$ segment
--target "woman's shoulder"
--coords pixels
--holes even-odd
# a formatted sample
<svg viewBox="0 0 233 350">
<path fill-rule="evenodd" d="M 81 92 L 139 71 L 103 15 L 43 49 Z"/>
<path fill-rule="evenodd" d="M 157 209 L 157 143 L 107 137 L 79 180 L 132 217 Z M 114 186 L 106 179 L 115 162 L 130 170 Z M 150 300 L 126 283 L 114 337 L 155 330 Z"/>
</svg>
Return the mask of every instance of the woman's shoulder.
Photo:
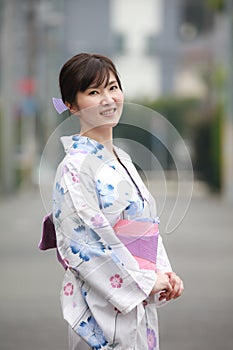
<svg viewBox="0 0 233 350">
<path fill-rule="evenodd" d="M 104 172 L 109 175 L 109 173 L 112 169 L 108 166 L 108 153 L 105 148 L 101 144 L 96 141 L 86 137 L 81 137 L 77 135 L 72 136 L 63 136 L 61 139 L 65 152 L 66 153 L 57 170 L 57 176 L 64 177 L 68 178 L 70 174 L 72 177 L 77 176 L 81 179 L 82 176 L 85 176 L 94 180 L 97 178 L 97 174 L 101 174 Z"/>
</svg>

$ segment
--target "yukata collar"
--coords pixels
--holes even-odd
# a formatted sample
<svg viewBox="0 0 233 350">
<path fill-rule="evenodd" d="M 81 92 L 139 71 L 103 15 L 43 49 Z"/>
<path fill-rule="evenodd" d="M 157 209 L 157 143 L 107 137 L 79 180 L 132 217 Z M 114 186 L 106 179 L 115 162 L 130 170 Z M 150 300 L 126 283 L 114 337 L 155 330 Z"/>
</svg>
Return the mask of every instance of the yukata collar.
<svg viewBox="0 0 233 350">
<path fill-rule="evenodd" d="M 77 134 L 69 136 L 62 136 L 61 139 L 64 149 L 67 154 L 72 155 L 79 153 L 88 154 L 92 154 L 96 155 L 99 159 L 110 162 L 116 160 L 116 159 L 108 150 L 104 145 L 93 139 L 89 137 Z M 130 160 L 130 156 L 126 153 L 120 148 L 114 145 L 113 145 L 115 153 L 119 159 L 123 162 L 126 160 Z"/>
<path fill-rule="evenodd" d="M 66 136 L 62 136 L 61 139 L 64 149 L 66 153 L 72 152 L 79 153 L 77 152 L 84 153 L 88 153 L 95 154 L 99 152 L 100 150 L 104 149 L 104 145 L 101 144 L 97 141 L 86 136 L 75 134 L 76 135 Z"/>
<path fill-rule="evenodd" d="M 115 158 L 108 150 L 104 145 L 93 139 L 89 137 L 77 134 L 76 135 L 66 136 L 61 137 L 61 141 L 63 145 L 64 149 L 66 153 L 71 155 L 76 153 L 93 154 L 97 156 L 99 158 L 104 160 L 115 159 Z M 119 148 L 113 145 L 115 153 L 119 156 Z"/>
</svg>

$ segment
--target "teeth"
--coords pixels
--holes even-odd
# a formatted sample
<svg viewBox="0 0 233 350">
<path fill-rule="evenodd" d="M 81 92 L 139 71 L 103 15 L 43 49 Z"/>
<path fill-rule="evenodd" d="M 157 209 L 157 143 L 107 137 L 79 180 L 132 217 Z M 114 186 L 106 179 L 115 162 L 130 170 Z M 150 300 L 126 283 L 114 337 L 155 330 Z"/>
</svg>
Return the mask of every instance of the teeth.
<svg viewBox="0 0 233 350">
<path fill-rule="evenodd" d="M 112 110 L 108 110 L 101 113 L 101 114 L 105 116 L 108 115 L 109 115 L 115 112 L 115 109 L 110 109 Z"/>
</svg>

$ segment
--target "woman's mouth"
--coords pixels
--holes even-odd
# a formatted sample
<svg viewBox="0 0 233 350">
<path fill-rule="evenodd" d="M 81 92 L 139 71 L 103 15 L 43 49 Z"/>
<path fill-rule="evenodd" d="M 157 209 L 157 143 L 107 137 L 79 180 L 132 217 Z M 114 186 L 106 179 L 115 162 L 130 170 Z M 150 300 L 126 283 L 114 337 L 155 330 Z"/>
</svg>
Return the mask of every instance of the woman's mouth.
<svg viewBox="0 0 233 350">
<path fill-rule="evenodd" d="M 110 108 L 112 109 L 108 109 L 101 112 L 100 113 L 102 116 L 107 117 L 111 116 L 116 112 L 116 108 Z"/>
</svg>

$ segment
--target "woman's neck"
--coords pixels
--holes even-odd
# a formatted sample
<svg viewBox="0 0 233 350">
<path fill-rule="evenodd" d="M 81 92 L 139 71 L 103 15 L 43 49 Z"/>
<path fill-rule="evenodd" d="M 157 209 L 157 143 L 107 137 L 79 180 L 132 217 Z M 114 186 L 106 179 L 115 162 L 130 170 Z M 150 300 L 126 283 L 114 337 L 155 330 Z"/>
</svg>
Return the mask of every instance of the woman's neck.
<svg viewBox="0 0 233 350">
<path fill-rule="evenodd" d="M 112 128 L 94 128 L 87 131 L 81 129 L 80 134 L 80 135 L 85 136 L 91 138 L 100 143 L 104 145 L 104 147 L 114 154 L 113 152 L 112 135 Z"/>
</svg>

